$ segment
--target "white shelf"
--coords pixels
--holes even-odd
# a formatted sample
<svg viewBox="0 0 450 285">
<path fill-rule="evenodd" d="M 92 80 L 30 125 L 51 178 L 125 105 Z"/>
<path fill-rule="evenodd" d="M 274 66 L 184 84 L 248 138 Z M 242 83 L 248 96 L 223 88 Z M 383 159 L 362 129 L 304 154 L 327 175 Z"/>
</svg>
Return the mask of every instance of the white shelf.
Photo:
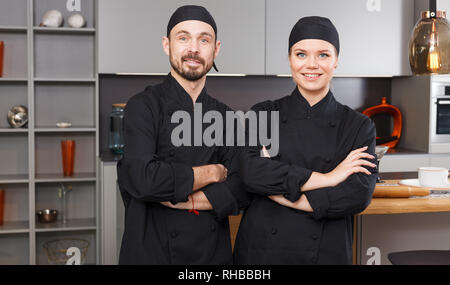
<svg viewBox="0 0 450 285">
<path fill-rule="evenodd" d="M 95 132 L 96 130 L 96 128 L 90 127 L 72 127 L 66 128 L 48 127 L 39 127 L 35 129 L 35 132 L 40 133 L 57 133 L 76 132 Z"/>
<path fill-rule="evenodd" d="M 27 174 L 17 174 L 15 175 L 0 175 L 0 184 L 16 184 L 27 183 L 29 182 Z"/>
<path fill-rule="evenodd" d="M 90 82 L 95 83 L 97 79 L 93 78 L 34 78 L 34 81 L 37 82 L 76 82 L 82 83 L 86 82 L 88 83 Z"/>
<path fill-rule="evenodd" d="M 14 32 L 23 33 L 27 32 L 27 27 L 23 26 L 0 26 L 0 32 Z"/>
<path fill-rule="evenodd" d="M 27 233 L 29 232 L 28 223 L 28 221 L 9 221 L 11 222 L 5 221 L 3 225 L 0 226 L 0 235 L 5 234 Z"/>
<path fill-rule="evenodd" d="M 33 27 L 33 31 L 36 33 L 48 33 L 69 34 L 95 34 L 95 28 L 80 28 L 60 27 L 55 28 L 51 27 Z"/>
<path fill-rule="evenodd" d="M 0 82 L 26 82 L 28 81 L 27 78 L 17 77 L 0 77 Z"/>
<path fill-rule="evenodd" d="M 53 223 L 40 223 L 36 220 L 36 232 L 50 232 L 73 231 L 79 231 L 92 230 L 96 230 L 96 222 L 95 218 L 89 218 L 85 219 L 70 219 L 66 221 L 68 222 L 64 224 L 59 220 Z"/>
<path fill-rule="evenodd" d="M 65 176 L 61 173 L 62 174 L 56 173 L 52 173 L 54 174 L 36 174 L 35 182 L 38 183 L 50 183 L 59 182 L 63 183 L 72 182 L 92 182 L 96 181 L 96 174 L 94 173 L 74 173 L 74 175 L 69 177 L 70 176 Z"/>
<path fill-rule="evenodd" d="M 28 131 L 28 129 L 26 128 L 0 128 L 0 133 L 27 133 Z"/>
</svg>

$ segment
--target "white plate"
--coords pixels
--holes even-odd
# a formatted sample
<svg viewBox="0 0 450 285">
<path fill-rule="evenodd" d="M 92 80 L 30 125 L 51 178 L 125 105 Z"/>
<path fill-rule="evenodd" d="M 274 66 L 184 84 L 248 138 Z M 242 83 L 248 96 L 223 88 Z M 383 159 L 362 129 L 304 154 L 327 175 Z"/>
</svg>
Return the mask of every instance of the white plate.
<svg viewBox="0 0 450 285">
<path fill-rule="evenodd" d="M 443 185 L 440 187 L 430 187 L 422 186 L 419 181 L 419 179 L 405 179 L 399 181 L 399 184 L 404 185 L 416 187 L 422 187 L 434 190 L 450 190 L 450 184 L 444 185 Z"/>
</svg>

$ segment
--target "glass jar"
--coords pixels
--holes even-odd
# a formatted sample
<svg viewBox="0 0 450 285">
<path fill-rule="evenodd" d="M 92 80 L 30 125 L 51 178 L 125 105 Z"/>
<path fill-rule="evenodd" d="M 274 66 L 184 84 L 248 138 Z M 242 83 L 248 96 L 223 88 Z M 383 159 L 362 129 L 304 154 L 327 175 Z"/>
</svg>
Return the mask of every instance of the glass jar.
<svg viewBox="0 0 450 285">
<path fill-rule="evenodd" d="M 409 58 L 411 69 L 415 75 L 432 74 L 446 74 L 450 73 L 450 25 L 446 18 L 446 11 L 437 11 L 435 18 L 431 17 L 430 11 L 422 12 L 422 17 L 417 23 L 411 35 L 409 47 Z"/>
<path fill-rule="evenodd" d="M 110 114 L 110 120 L 109 143 L 109 148 L 113 153 L 118 154 L 122 154 L 124 146 L 123 131 L 123 111 L 126 104 L 112 104 L 112 110 Z"/>
</svg>

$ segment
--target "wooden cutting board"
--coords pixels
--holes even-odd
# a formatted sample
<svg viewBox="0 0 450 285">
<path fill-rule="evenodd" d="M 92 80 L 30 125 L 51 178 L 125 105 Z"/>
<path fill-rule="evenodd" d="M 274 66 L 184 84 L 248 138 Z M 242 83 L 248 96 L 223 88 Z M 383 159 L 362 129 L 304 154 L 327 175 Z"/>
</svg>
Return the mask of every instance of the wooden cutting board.
<svg viewBox="0 0 450 285">
<path fill-rule="evenodd" d="M 426 196 L 430 195 L 430 191 L 428 188 L 420 187 L 407 186 L 403 185 L 398 185 L 399 180 L 384 180 L 384 183 L 377 183 L 372 197 L 379 198 L 406 198 L 412 196 Z"/>
</svg>

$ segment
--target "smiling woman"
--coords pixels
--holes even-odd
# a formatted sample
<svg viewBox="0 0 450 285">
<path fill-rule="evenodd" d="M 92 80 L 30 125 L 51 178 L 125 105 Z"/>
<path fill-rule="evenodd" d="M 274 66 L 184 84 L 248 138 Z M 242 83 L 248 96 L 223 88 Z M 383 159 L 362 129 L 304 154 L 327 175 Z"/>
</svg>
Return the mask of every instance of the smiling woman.
<svg viewBox="0 0 450 285">
<path fill-rule="evenodd" d="M 249 147 L 242 157 L 241 174 L 248 191 L 254 194 L 251 204 L 243 215 L 236 239 L 234 256 L 236 264 L 352 264 L 352 215 L 363 211 L 370 202 L 375 185 L 377 169 L 375 164 L 375 126 L 369 118 L 336 101 L 330 89 L 330 84 L 338 61 L 339 47 L 339 37 L 336 29 L 329 19 L 315 16 L 300 19 L 292 29 L 289 39 L 289 60 L 292 76 L 296 86 L 291 95 L 274 101 L 266 101 L 251 107 L 256 111 L 278 111 L 281 123 L 279 129 L 279 154 L 274 157 L 260 157 L 260 153 L 266 144 L 260 140 L 257 147 Z M 259 125 L 269 123 L 258 121 Z"/>
</svg>

